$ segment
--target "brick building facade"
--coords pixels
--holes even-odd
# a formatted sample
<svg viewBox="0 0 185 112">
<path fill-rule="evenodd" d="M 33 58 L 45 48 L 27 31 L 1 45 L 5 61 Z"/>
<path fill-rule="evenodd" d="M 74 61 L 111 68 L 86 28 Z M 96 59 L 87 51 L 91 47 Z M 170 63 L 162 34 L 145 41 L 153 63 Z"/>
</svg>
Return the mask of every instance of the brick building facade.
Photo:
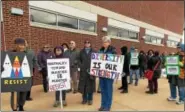
<svg viewBox="0 0 185 112">
<path fill-rule="evenodd" d="M 57 25 L 59 24 L 58 19 L 58 13 L 62 14 L 63 12 L 68 15 L 68 11 L 58 12 L 57 8 L 53 8 L 54 6 L 48 5 L 48 8 L 44 7 L 44 3 L 39 5 L 38 1 L 2 1 L 2 5 L 3 21 L 1 21 L 1 26 L 5 26 L 1 33 L 1 39 L 5 41 L 5 42 L 2 41 L 3 48 L 10 49 L 13 47 L 13 40 L 17 37 L 22 37 L 26 39 L 29 43 L 29 47 L 33 49 L 36 53 L 40 50 L 43 45 L 48 43 L 53 46 L 60 45 L 64 42 L 68 42 L 71 40 L 75 40 L 79 49 L 83 48 L 83 41 L 87 39 L 91 41 L 94 48 L 98 50 L 101 46 L 101 37 L 107 35 L 109 31 L 109 24 L 112 24 L 114 26 L 113 22 L 119 24 L 120 21 L 124 24 L 118 28 L 125 31 L 125 27 L 130 25 L 129 33 L 133 29 L 138 39 L 133 40 L 129 38 L 125 39 L 121 36 L 122 32 L 118 32 L 119 34 L 119 38 L 116 38 L 116 36 L 111 34 L 112 39 L 112 43 L 120 54 L 120 47 L 124 45 L 129 47 L 134 46 L 141 50 L 148 51 L 149 49 L 158 50 L 162 53 L 162 52 L 167 51 L 168 53 L 173 52 L 176 50 L 173 45 L 181 40 L 183 30 L 184 18 L 184 3 L 180 1 L 159 1 L 155 2 L 149 1 L 85 1 L 55 1 L 56 6 L 57 7 L 62 7 L 70 9 L 69 14 L 72 18 L 73 10 L 77 12 L 78 15 L 74 15 L 74 17 L 80 18 L 78 21 L 78 26 L 81 18 L 82 20 L 87 19 L 88 21 L 94 18 L 93 23 L 95 23 L 95 31 L 93 32 L 82 31 L 74 29 L 73 30 L 55 27 L 38 24 L 31 20 L 30 17 L 32 11 L 30 7 L 35 8 L 40 10 L 42 9 L 52 13 L 57 13 Z M 9 11 L 14 7 L 23 10 L 23 15 L 14 15 Z M 40 75 L 35 75 L 35 84 L 39 84 L 41 79 Z M 146 37 L 149 33 L 153 36 L 146 42 Z M 108 28 L 108 32 L 101 31 L 103 27 Z M 81 13 L 89 15 L 93 15 L 93 17 L 84 16 L 79 14 Z M 174 44 L 167 45 L 167 41 L 168 41 Z M 155 38 L 155 34 L 158 35 L 156 39 L 152 40 L 152 38 Z M 53 2 L 51 1 L 42 1 L 46 3 Z M 117 22 L 113 21 L 114 18 Z M 147 34 L 146 36 L 146 32 L 150 32 Z M 85 29 L 85 25 L 83 28 Z M 150 33 L 155 32 L 157 33 Z"/>
</svg>

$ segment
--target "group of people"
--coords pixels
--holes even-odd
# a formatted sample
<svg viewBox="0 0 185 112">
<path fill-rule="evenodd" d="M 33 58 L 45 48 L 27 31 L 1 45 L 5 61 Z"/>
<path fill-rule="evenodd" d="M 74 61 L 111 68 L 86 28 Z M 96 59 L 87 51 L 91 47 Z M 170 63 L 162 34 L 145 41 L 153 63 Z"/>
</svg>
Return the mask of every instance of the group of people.
<svg viewBox="0 0 185 112">
<path fill-rule="evenodd" d="M 93 104 L 93 94 L 96 90 L 96 77 L 90 75 L 91 52 L 93 53 L 117 54 L 116 48 L 111 45 L 111 38 L 105 35 L 102 39 L 102 47 L 97 51 L 93 49 L 90 41 L 85 39 L 84 44 L 84 48 L 79 51 L 76 47 L 75 41 L 70 41 L 69 46 L 65 43 L 59 46 L 57 46 L 52 50 L 50 44 L 44 45 L 44 46 L 37 56 L 36 56 L 32 50 L 28 49 L 27 43 L 24 39 L 20 38 L 15 39 L 15 47 L 14 52 L 23 52 L 32 54 L 32 61 L 34 66 L 33 73 L 36 67 L 38 70 L 42 75 L 43 79 L 43 88 L 44 92 L 48 93 L 48 82 L 47 63 L 47 59 L 64 58 L 69 58 L 70 64 L 70 70 L 71 84 L 72 88 L 69 90 L 62 90 L 62 100 L 63 106 L 67 106 L 66 97 L 67 93 L 73 91 L 74 94 L 78 92 L 82 93 L 82 104 L 86 104 L 91 105 Z M 133 84 L 133 75 L 135 75 L 135 86 L 138 86 L 140 78 L 144 78 L 144 74 L 147 69 L 154 70 L 154 74 L 152 79 L 148 81 L 148 85 L 149 91 L 146 91 L 147 94 L 158 94 L 158 80 L 161 74 L 161 70 L 165 65 L 164 54 L 160 56 L 158 51 L 149 50 L 147 54 L 141 50 L 140 53 L 136 47 L 132 46 L 129 52 L 127 46 L 124 46 L 120 49 L 123 56 L 125 56 L 123 69 L 122 80 L 122 84 L 120 88 L 117 88 L 123 93 L 128 93 L 128 84 Z M 184 52 L 177 47 L 178 51 L 177 55 L 181 56 L 180 60 L 181 72 L 179 76 L 172 76 L 168 77 L 170 85 L 170 90 L 171 96 L 167 99 L 170 101 L 174 101 L 176 98 L 176 87 L 178 87 L 179 93 L 180 98 L 177 104 L 183 104 L 185 95 L 184 89 L 185 83 L 185 76 L 183 75 L 184 71 Z M 99 77 L 99 81 L 97 93 L 101 93 L 101 105 L 98 111 L 110 111 L 112 103 L 113 89 L 113 84 L 114 80 L 106 78 Z M 30 91 L 28 92 L 18 92 L 18 105 L 19 111 L 24 111 L 23 107 L 26 100 L 30 101 L 32 99 L 30 96 Z M 139 61 L 137 65 L 130 65 L 131 56 L 133 52 L 138 53 L 138 57 L 137 57 Z M 56 107 L 60 106 L 60 91 L 55 91 L 55 101 L 53 106 Z M 129 83 L 127 80 L 128 75 L 130 78 Z M 13 97 L 11 101 L 13 102 Z M 14 111 L 17 109 L 13 109 Z"/>
</svg>

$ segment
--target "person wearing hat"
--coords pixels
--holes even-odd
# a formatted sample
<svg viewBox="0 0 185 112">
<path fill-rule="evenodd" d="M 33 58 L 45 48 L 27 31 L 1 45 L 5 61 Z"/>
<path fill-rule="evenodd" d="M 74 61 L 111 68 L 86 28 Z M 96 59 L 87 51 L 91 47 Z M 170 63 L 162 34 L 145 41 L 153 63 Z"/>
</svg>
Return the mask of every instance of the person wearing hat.
<svg viewBox="0 0 185 112">
<path fill-rule="evenodd" d="M 92 105 L 93 101 L 93 92 L 95 92 L 95 84 L 96 86 L 95 80 L 96 78 L 95 77 L 90 75 L 90 71 L 91 57 L 91 53 L 94 53 L 95 51 L 91 46 L 91 45 L 90 41 L 86 40 L 84 43 L 84 47 L 80 52 L 79 60 L 80 70 L 80 74 L 79 81 L 78 90 L 82 95 L 82 104 L 84 104 L 88 103 L 88 105 Z"/>
<path fill-rule="evenodd" d="M 26 51 L 26 49 L 25 40 L 22 38 L 16 38 L 14 41 L 15 48 L 14 48 L 12 52 L 23 52 L 27 54 L 29 54 L 32 59 L 32 61 L 33 69 L 36 65 L 36 61 L 34 57 L 34 54 L 31 53 Z M 23 108 L 26 101 L 26 98 L 27 92 L 17 92 L 18 99 L 17 100 L 18 105 L 17 106 L 19 110 L 20 111 L 24 111 L 24 108 Z M 18 110 L 13 108 L 14 104 L 13 101 L 14 103 L 14 92 L 12 92 L 11 95 L 11 107 L 13 111 L 17 111 Z"/>
</svg>

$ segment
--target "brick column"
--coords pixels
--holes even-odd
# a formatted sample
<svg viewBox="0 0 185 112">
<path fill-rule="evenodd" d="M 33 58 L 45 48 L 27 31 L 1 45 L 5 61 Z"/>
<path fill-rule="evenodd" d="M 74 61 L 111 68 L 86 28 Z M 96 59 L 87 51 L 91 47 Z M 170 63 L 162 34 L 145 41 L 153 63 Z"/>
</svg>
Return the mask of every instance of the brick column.
<svg viewBox="0 0 185 112">
<path fill-rule="evenodd" d="M 143 45 L 145 44 L 145 40 L 144 40 L 143 36 L 145 36 L 145 28 L 140 27 L 139 38 L 140 44 L 139 42 L 140 46 L 140 49 L 138 50 L 144 50 L 145 49 Z"/>
</svg>

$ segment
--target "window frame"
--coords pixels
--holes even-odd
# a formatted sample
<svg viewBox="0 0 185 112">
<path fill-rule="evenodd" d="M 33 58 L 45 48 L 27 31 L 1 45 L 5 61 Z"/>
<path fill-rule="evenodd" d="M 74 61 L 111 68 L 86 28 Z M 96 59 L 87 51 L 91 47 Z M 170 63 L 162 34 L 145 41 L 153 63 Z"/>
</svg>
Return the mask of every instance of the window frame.
<svg viewBox="0 0 185 112">
<path fill-rule="evenodd" d="M 157 37 L 158 36 L 154 36 L 147 34 L 145 34 L 146 37 L 150 37 L 149 41 L 150 39 L 149 43 L 148 40 L 147 42 L 145 38 L 144 42 L 145 40 L 145 43 L 157 44 L 158 45 L 163 45 L 162 41 L 163 43 L 163 38 Z M 160 39 L 161 41 L 161 43 L 159 44 L 157 43 L 157 39 Z M 155 43 L 152 42 L 152 38 L 155 38 Z"/>
<path fill-rule="evenodd" d="M 82 31 L 92 33 L 97 33 L 97 22 L 84 19 L 85 18 L 81 18 L 69 15 L 57 12 L 45 9 L 36 7 L 34 6 L 29 6 L 29 22 L 30 24 L 33 23 L 46 25 L 54 27 L 52 26 L 56 27 L 63 28 L 65 28 L 73 30 L 76 30 L 80 32 Z M 52 25 L 36 22 L 32 22 L 31 19 L 31 9 L 45 12 L 53 14 L 57 15 L 56 16 L 56 25 Z M 63 16 L 71 18 L 77 19 L 77 29 L 71 28 L 66 27 L 58 26 L 58 16 Z M 86 21 L 87 22 L 91 22 L 95 24 L 95 31 L 93 32 L 86 30 L 80 30 L 79 27 L 79 20 Z"/>
<path fill-rule="evenodd" d="M 108 31 L 109 33 L 109 27 L 113 27 L 112 28 L 118 29 L 118 36 L 115 37 L 121 38 L 124 39 L 128 40 L 126 39 L 139 41 L 139 32 L 134 31 L 127 29 L 122 28 L 110 25 L 108 25 L 108 30 L 107 35 L 111 36 L 115 36 L 114 35 L 109 35 Z M 120 30 L 124 30 L 128 31 L 128 37 L 127 37 L 123 36 L 125 37 L 120 36 Z M 129 32 L 136 33 L 137 39 L 134 39 L 130 38 L 129 34 L 131 33 Z"/>
</svg>

